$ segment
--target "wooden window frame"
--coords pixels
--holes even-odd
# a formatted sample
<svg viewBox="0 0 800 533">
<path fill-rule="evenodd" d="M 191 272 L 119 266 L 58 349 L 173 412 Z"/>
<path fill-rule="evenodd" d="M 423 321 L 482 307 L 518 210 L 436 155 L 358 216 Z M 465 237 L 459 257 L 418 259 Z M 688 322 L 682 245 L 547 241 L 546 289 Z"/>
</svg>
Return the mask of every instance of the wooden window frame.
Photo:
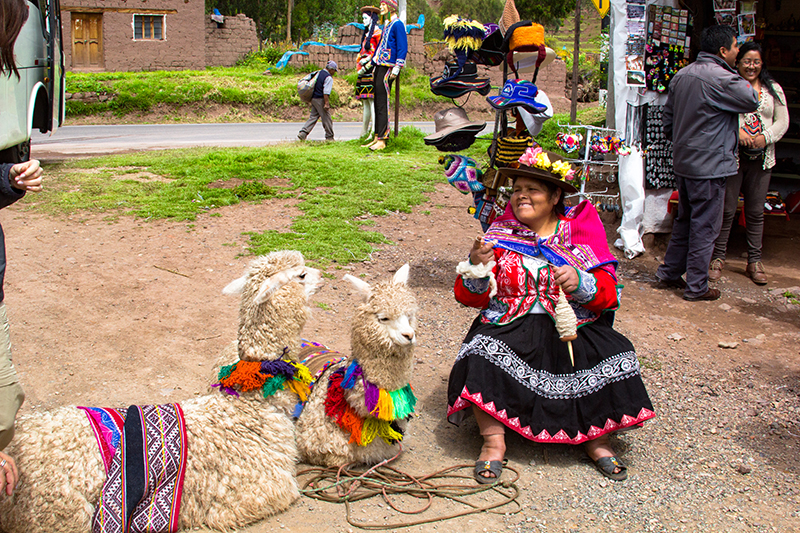
<svg viewBox="0 0 800 533">
<path fill-rule="evenodd" d="M 162 13 L 134 13 L 132 19 L 133 41 L 146 41 L 151 42 L 166 41 L 166 14 Z M 161 37 L 157 38 L 152 36 L 154 32 L 153 21 L 157 18 L 161 18 Z M 136 36 L 136 31 L 137 17 L 141 18 L 142 26 L 142 37 L 138 38 Z M 149 29 L 152 37 L 145 37 L 145 23 L 148 17 L 150 20 Z"/>
</svg>

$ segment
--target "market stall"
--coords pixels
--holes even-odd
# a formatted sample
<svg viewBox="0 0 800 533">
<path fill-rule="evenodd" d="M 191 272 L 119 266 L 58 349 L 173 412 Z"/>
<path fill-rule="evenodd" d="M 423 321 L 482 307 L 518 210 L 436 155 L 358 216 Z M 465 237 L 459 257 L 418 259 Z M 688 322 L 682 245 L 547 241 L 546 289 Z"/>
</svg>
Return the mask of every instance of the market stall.
<svg viewBox="0 0 800 533">
<path fill-rule="evenodd" d="M 671 231 L 670 201 L 674 185 L 671 143 L 661 134 L 661 111 L 666 101 L 670 80 L 678 70 L 696 57 L 699 47 L 699 35 L 704 27 L 714 24 L 729 24 L 736 28 L 740 40 L 755 40 L 761 43 L 767 59 L 766 66 L 785 90 L 791 117 L 789 131 L 776 147 L 777 165 L 774 170 L 771 185 L 779 199 L 789 198 L 800 189 L 800 98 L 797 88 L 800 84 L 800 3 L 777 0 L 765 0 L 761 2 L 734 0 L 611 0 L 611 17 L 609 79 L 609 96 L 613 101 L 613 127 L 622 132 L 631 148 L 630 154 L 619 158 L 619 183 L 624 215 L 619 229 L 620 239 L 615 243 L 630 258 L 644 251 L 642 234 Z M 784 216 L 794 205 L 785 206 L 782 200 L 766 208 L 770 213 Z"/>
</svg>

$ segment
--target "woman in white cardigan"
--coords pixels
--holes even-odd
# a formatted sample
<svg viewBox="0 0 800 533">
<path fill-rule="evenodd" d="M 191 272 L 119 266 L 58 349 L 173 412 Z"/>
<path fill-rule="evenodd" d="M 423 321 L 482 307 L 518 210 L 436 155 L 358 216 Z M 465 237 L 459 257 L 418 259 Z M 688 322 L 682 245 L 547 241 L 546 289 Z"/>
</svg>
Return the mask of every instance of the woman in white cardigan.
<svg viewBox="0 0 800 533">
<path fill-rule="evenodd" d="M 766 285 L 767 277 L 761 259 L 764 212 L 764 207 L 771 177 L 771 170 L 775 163 L 775 144 L 786 133 L 789 123 L 789 115 L 783 90 L 768 73 L 763 63 L 763 54 L 760 45 L 754 42 L 747 42 L 740 47 L 736 64 L 741 76 L 750 82 L 759 95 L 759 108 L 753 113 L 739 115 L 739 170 L 737 175 L 728 178 L 722 226 L 716 242 L 709 269 L 709 281 L 716 281 L 720 279 L 725 262 L 727 244 L 737 207 L 740 191 L 743 196 L 748 252 L 748 263 L 745 273 L 757 285 Z"/>
</svg>

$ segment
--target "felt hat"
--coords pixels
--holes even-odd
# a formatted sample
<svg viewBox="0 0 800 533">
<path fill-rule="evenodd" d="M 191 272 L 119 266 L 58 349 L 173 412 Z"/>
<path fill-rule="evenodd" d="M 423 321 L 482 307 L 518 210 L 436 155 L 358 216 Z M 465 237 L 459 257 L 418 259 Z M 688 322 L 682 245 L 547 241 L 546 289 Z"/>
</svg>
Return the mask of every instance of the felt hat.
<svg viewBox="0 0 800 533">
<path fill-rule="evenodd" d="M 440 163 L 444 163 L 445 175 L 451 185 L 452 185 L 463 194 L 482 191 L 486 188 L 481 181 L 481 171 L 477 166 L 475 160 L 469 157 L 451 154 L 439 159 Z"/>
<path fill-rule="evenodd" d="M 398 9 L 398 4 L 397 0 L 381 0 L 379 4 L 385 4 L 395 11 L 399 10 Z"/>
<path fill-rule="evenodd" d="M 473 52 L 471 59 L 477 63 L 488 66 L 495 66 L 499 65 L 503 62 L 505 55 L 501 50 L 503 40 L 503 36 L 496 24 L 485 24 L 486 34 L 479 49 Z"/>
<path fill-rule="evenodd" d="M 493 108 L 500 110 L 505 110 L 516 107 L 522 107 L 533 114 L 541 113 L 547 110 L 547 106 L 535 100 L 538 90 L 534 84 L 525 80 L 515 79 L 508 79 L 505 84 L 499 95 L 487 97 L 487 100 Z"/>
<path fill-rule="evenodd" d="M 526 177 L 550 183 L 557 186 L 567 193 L 574 193 L 578 190 L 569 180 L 573 179 L 574 173 L 568 162 L 552 152 L 545 151 L 534 142 L 534 146 L 527 149 L 520 158 L 518 162 L 508 166 L 498 168 L 498 174 L 512 180 L 519 177 Z"/>
<path fill-rule="evenodd" d="M 434 146 L 438 151 L 445 152 L 457 152 L 469 148 L 476 141 L 476 132 L 462 131 L 457 131 L 448 135 L 442 139 L 431 143 L 426 140 L 426 144 Z"/>
<path fill-rule="evenodd" d="M 379 7 L 371 6 L 365 6 L 360 9 L 360 11 L 362 14 L 367 12 L 379 14 L 380 13 L 380 9 Z"/>
<path fill-rule="evenodd" d="M 486 127 L 486 123 L 482 121 L 471 122 L 463 109 L 458 107 L 455 107 L 439 111 L 434 115 L 435 133 L 424 137 L 425 144 L 433 144 L 451 134 L 457 132 L 467 132 L 475 135 Z"/>
<path fill-rule="evenodd" d="M 466 77 L 459 76 L 448 81 L 443 81 L 442 77 L 431 78 L 430 83 L 430 89 L 434 94 L 450 98 L 457 98 L 473 91 L 485 96 L 491 92 L 491 83 L 488 78 Z"/>
</svg>

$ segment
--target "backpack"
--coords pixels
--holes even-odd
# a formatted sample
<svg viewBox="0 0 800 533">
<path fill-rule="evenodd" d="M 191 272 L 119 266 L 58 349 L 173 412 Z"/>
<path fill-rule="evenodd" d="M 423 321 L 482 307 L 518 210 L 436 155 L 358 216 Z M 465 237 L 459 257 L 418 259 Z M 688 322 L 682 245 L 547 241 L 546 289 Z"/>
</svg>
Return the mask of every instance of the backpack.
<svg viewBox="0 0 800 533">
<path fill-rule="evenodd" d="M 318 76 L 320 71 L 316 71 L 308 74 L 299 80 L 298 79 L 297 86 L 298 94 L 301 100 L 306 103 L 310 103 L 311 102 Z"/>
</svg>

